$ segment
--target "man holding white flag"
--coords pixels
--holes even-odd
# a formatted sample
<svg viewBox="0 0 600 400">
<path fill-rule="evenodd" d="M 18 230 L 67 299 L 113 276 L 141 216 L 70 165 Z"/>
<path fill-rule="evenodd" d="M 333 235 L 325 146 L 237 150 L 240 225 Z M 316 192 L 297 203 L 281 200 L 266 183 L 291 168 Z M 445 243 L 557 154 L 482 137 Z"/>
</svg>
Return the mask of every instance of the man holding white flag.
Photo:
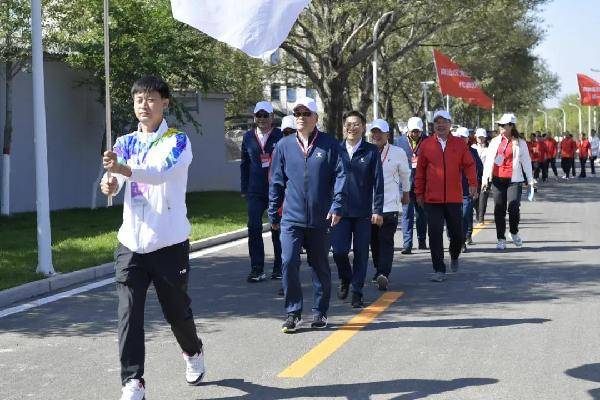
<svg viewBox="0 0 600 400">
<path fill-rule="evenodd" d="M 279 48 L 289 33 L 301 11 L 309 4 L 310 0 L 246 0 L 242 1 L 234 0 L 171 0 L 171 5 L 174 18 L 199 30 L 217 40 L 239 49 L 251 56 L 258 58 L 269 55 Z"/>
</svg>

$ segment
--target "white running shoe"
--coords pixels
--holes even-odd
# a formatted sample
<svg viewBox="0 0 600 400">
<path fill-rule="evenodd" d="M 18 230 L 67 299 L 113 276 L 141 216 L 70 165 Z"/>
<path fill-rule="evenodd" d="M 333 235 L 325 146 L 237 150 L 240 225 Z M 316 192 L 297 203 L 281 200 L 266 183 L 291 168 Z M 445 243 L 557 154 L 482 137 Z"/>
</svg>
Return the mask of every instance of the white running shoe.
<svg viewBox="0 0 600 400">
<path fill-rule="evenodd" d="M 518 234 L 511 234 L 511 238 L 516 247 L 522 247 L 523 243 L 523 241 Z"/>
<path fill-rule="evenodd" d="M 122 395 L 120 400 L 145 400 L 145 388 L 144 384 L 141 380 L 137 379 L 130 379 L 122 389 Z"/>
<path fill-rule="evenodd" d="M 504 250 L 506 247 L 506 241 L 503 239 L 498 239 L 496 247 L 496 249 L 500 250 Z"/>
<path fill-rule="evenodd" d="M 186 363 L 186 380 L 189 385 L 195 386 L 200 384 L 203 379 L 205 374 L 204 356 L 203 351 L 197 354 L 190 357 L 187 353 L 183 353 L 183 357 Z"/>
<path fill-rule="evenodd" d="M 442 282 L 446 280 L 446 274 L 441 272 L 434 272 L 431 277 L 430 280 L 433 282 Z"/>
</svg>

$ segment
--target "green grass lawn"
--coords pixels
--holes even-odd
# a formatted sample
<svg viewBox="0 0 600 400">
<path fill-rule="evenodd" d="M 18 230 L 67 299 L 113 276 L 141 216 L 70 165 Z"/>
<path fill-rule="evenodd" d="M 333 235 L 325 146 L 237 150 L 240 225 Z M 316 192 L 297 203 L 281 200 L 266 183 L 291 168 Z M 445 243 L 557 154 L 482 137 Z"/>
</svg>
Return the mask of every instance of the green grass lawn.
<svg viewBox="0 0 600 400">
<path fill-rule="evenodd" d="M 51 213 L 53 264 L 57 272 L 69 272 L 93 266 L 111 261 L 117 244 L 116 234 L 122 220 L 122 206 L 116 206 L 111 208 L 102 208 L 95 210 L 79 209 L 55 211 Z M 37 259 L 36 213 L 21 213 L 8 217 L 0 217 L 0 290 L 44 278 L 44 276 L 36 273 Z M 237 192 L 204 192 L 187 194 L 188 216 L 192 225 L 191 240 L 197 240 L 244 227 L 246 223 L 246 205 Z"/>
</svg>

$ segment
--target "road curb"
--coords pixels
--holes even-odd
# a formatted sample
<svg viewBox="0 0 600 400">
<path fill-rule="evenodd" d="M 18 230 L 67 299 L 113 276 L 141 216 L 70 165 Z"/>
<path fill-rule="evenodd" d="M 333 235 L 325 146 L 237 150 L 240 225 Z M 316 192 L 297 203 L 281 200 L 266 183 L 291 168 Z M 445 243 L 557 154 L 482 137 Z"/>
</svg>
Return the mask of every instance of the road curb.
<svg viewBox="0 0 600 400">
<path fill-rule="evenodd" d="M 108 263 L 72 272 L 57 275 L 47 278 L 0 291 L 0 307 L 4 307 L 19 302 L 81 283 L 94 280 L 108 276 L 114 272 L 114 264 Z M 247 237 L 247 228 L 241 228 L 241 229 L 225 233 L 190 243 L 190 251 L 194 252 Z M 263 224 L 263 232 L 270 230 L 270 224 Z"/>
</svg>

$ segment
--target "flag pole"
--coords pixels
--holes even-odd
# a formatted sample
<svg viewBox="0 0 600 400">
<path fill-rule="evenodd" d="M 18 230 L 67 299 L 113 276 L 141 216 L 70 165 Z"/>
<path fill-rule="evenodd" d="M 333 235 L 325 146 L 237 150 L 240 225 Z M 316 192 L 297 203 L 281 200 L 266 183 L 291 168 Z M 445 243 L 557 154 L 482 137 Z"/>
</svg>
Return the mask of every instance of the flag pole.
<svg viewBox="0 0 600 400">
<path fill-rule="evenodd" d="M 111 116 L 110 78 L 110 59 L 109 36 L 109 0 L 104 0 L 104 16 L 103 20 L 104 28 L 104 50 L 105 72 L 105 116 L 106 138 L 106 150 L 108 151 L 112 149 L 112 139 Z M 107 206 L 112 206 L 112 196 L 109 195 L 107 199 Z M 111 178 L 111 173 L 107 171 L 107 178 L 109 182 Z"/>
</svg>

